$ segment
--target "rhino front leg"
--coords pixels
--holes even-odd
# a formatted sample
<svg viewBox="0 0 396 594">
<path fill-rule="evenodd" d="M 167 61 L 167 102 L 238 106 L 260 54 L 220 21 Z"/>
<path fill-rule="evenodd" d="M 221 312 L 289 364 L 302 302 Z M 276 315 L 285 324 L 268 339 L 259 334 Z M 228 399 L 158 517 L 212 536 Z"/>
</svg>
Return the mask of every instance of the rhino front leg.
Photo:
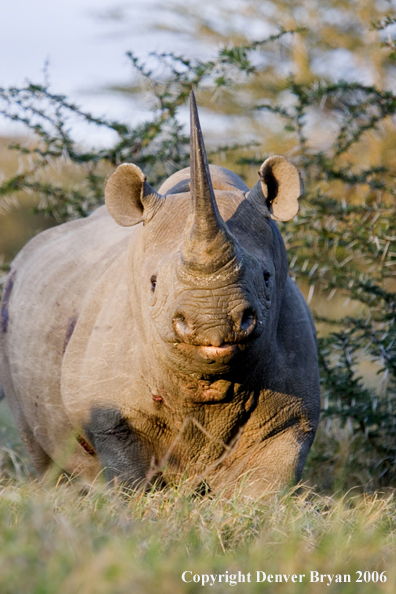
<svg viewBox="0 0 396 594">
<path fill-rule="evenodd" d="M 240 437 L 225 460 L 221 462 L 219 470 L 220 483 L 222 488 L 239 483 L 243 480 L 245 485 L 249 485 L 248 495 L 259 496 L 274 487 L 281 488 L 294 484 L 300 480 L 305 461 L 315 435 L 319 414 L 319 399 L 313 398 L 310 392 L 302 399 L 286 393 L 265 390 L 260 394 L 257 406 L 244 427 Z"/>
<path fill-rule="evenodd" d="M 6 359 L 0 351 L 0 368 L 2 372 L 2 379 L 3 385 L 0 384 L 0 393 L 5 396 L 14 418 L 16 426 L 24 446 L 35 468 L 40 475 L 44 474 L 48 469 L 52 462 L 50 457 L 41 446 L 37 440 L 31 427 L 27 421 L 13 387 L 13 384 Z"/>
<path fill-rule="evenodd" d="M 149 481 L 148 477 L 153 459 L 153 455 L 143 438 L 132 428 L 117 408 L 97 408 L 92 411 L 90 420 L 84 427 L 84 432 L 98 456 L 106 480 L 115 484 L 120 483 L 132 488 L 147 488 Z"/>
<path fill-rule="evenodd" d="M 24 446 L 35 468 L 40 475 L 42 475 L 48 470 L 52 463 L 50 456 L 45 451 L 38 442 L 32 429 L 27 422 L 25 417 L 19 404 L 15 398 L 9 396 L 9 391 L 7 395 L 7 400 L 13 414 L 16 426 Z"/>
<path fill-rule="evenodd" d="M 248 464 L 254 469 L 256 459 L 257 472 L 253 474 L 252 478 L 258 482 L 258 488 L 260 491 L 260 482 L 264 481 L 270 484 L 280 486 L 290 486 L 295 484 L 300 480 L 305 462 L 314 437 L 315 435 L 303 433 L 299 427 L 293 427 L 272 439 L 265 446 L 262 451 L 250 457 Z"/>
<path fill-rule="evenodd" d="M 314 437 L 314 433 L 302 431 L 300 426 L 293 426 L 279 434 L 264 440 L 253 441 L 248 444 L 244 443 L 243 437 L 232 452 L 222 461 L 218 467 L 213 469 L 208 476 L 207 482 L 212 489 L 217 491 L 225 489 L 227 493 L 231 494 L 233 490 L 243 485 L 243 491 L 247 496 L 257 498 L 269 492 L 291 486 L 300 480 L 306 458 Z"/>
</svg>

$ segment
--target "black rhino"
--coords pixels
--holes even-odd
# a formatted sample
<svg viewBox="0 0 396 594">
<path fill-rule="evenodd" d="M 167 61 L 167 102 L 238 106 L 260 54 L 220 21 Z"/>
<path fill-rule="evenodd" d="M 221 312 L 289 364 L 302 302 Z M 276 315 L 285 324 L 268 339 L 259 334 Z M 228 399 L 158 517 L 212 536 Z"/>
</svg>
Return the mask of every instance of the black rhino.
<svg viewBox="0 0 396 594">
<path fill-rule="evenodd" d="M 107 480 L 117 479 L 133 486 L 144 486 L 158 478 L 166 484 L 184 474 L 195 488 L 202 480 L 213 491 L 231 487 L 243 477 L 251 495 L 261 495 L 268 487 L 298 480 L 315 434 L 319 412 L 319 383 L 315 330 L 310 312 L 297 286 L 288 275 L 286 250 L 275 220 L 288 220 L 297 213 L 301 182 L 297 169 L 281 156 L 270 157 L 261 165 L 259 183 L 250 191 L 237 175 L 221 167 L 208 165 L 193 93 L 191 97 L 191 166 L 171 176 L 157 192 L 150 187 L 142 171 L 134 164 L 123 164 L 109 177 L 105 192 L 106 203 L 87 218 L 67 223 L 42 233 L 28 243 L 11 265 L 3 297 L 0 337 L 0 379 L 24 443 L 38 472 L 44 472 L 53 460 L 66 471 L 93 479 L 103 471 Z"/>
</svg>

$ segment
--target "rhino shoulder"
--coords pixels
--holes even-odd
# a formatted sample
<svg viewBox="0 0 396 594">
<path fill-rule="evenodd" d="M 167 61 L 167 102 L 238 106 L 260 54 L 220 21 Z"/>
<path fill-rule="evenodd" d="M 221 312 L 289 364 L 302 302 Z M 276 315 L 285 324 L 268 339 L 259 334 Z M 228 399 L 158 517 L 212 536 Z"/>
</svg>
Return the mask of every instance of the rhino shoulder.
<svg viewBox="0 0 396 594">
<path fill-rule="evenodd" d="M 274 376 L 277 390 L 303 398 L 316 416 L 319 410 L 319 379 L 316 331 L 311 313 L 300 290 L 294 281 L 288 277 L 280 310 L 277 334 L 276 357 L 276 372 Z"/>
</svg>

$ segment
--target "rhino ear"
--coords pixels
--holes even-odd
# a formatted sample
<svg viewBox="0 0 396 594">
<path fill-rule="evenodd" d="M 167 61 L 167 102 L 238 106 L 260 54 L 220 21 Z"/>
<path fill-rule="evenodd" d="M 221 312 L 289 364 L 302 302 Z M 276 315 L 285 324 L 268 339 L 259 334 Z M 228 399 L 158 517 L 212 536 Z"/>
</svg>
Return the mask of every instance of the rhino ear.
<svg viewBox="0 0 396 594">
<path fill-rule="evenodd" d="M 303 194 L 303 183 L 299 173 L 295 166 L 281 156 L 274 156 L 265 160 L 259 169 L 260 180 L 245 197 L 252 202 L 259 212 L 265 216 L 269 216 L 275 220 L 286 221 L 292 219 L 297 213 L 299 209 L 298 198 Z"/>
<path fill-rule="evenodd" d="M 156 192 L 146 181 L 146 177 L 139 167 L 133 164 L 128 163 L 120 165 L 112 175 L 108 178 L 105 189 L 105 200 L 107 208 L 110 214 L 119 225 L 126 226 L 131 226 L 143 221 L 145 224 L 151 220 L 165 202 L 165 198 Z"/>
</svg>

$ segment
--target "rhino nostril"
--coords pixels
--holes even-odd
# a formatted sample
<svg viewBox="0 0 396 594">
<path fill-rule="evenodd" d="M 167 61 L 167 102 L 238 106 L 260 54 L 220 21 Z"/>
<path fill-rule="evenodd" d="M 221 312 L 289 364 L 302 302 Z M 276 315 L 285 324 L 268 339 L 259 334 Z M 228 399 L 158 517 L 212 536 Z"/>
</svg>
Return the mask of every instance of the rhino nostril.
<svg viewBox="0 0 396 594">
<path fill-rule="evenodd" d="M 252 308 L 248 308 L 244 310 L 241 320 L 240 325 L 240 330 L 246 334 L 250 334 L 254 329 L 256 325 L 257 318 L 256 314 Z"/>
<path fill-rule="evenodd" d="M 173 321 L 173 327 L 176 333 L 181 339 L 185 339 L 192 335 L 193 330 L 183 314 L 179 313 L 174 316 Z"/>
</svg>

